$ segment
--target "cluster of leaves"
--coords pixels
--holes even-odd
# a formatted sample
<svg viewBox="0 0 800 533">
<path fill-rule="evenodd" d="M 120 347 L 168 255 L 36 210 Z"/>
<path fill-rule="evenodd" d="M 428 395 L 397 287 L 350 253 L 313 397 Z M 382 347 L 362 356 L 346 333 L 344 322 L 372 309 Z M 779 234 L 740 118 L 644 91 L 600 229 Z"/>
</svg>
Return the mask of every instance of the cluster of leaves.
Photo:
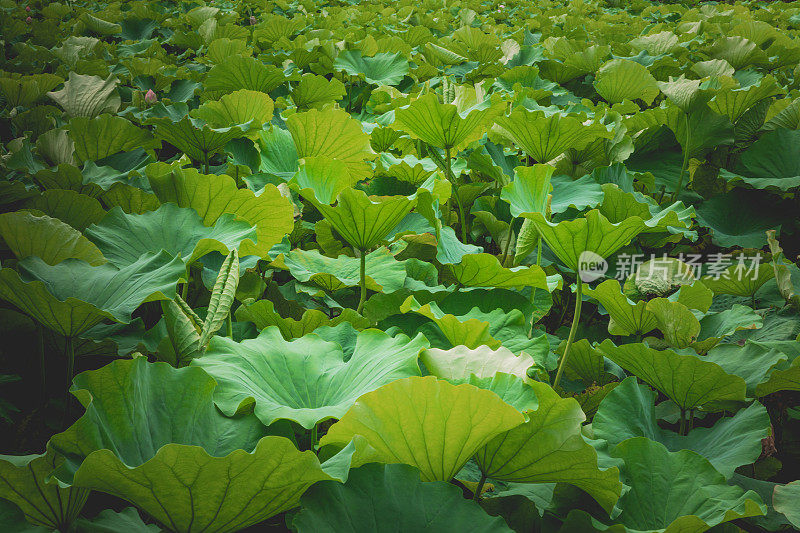
<svg viewBox="0 0 800 533">
<path fill-rule="evenodd" d="M 3 54 L 1 67 L 0 292 L 0 381 L 5 455 L 0 457 L 0 519 L 4 531 L 313 531 L 775 531 L 800 526 L 800 484 L 790 466 L 800 460 L 800 269 L 796 266 L 800 175 L 800 3 L 664 4 L 644 0 L 404 1 L 243 0 L 0 2 Z M 732 260 L 721 272 L 695 271 L 685 258 L 699 254 Z M 600 275 L 583 276 L 586 255 L 612 266 Z M 625 268 L 624 258 L 670 256 Z"/>
</svg>

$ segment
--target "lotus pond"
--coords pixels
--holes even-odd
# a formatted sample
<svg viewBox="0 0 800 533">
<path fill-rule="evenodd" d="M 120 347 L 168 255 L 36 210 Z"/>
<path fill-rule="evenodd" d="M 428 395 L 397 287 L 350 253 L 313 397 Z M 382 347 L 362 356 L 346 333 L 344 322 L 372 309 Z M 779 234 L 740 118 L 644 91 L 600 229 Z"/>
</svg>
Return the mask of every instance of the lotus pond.
<svg viewBox="0 0 800 533">
<path fill-rule="evenodd" d="M 800 528 L 800 2 L 656 2 L 648 0 L 246 0 L 0 1 L 0 453 L 0 531 L 81 533 L 320 532 L 764 532 Z"/>
</svg>

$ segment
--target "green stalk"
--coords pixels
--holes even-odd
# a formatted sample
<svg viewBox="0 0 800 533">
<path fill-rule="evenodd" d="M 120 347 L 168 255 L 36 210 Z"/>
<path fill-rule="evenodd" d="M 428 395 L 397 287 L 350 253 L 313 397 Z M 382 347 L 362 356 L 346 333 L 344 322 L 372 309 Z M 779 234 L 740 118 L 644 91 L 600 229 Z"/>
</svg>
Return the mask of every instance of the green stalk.
<svg viewBox="0 0 800 533">
<path fill-rule="evenodd" d="M 536 265 L 539 266 L 541 262 L 542 250 L 542 240 L 539 236 L 537 247 L 537 252 Z M 530 300 L 531 304 L 535 307 L 535 303 L 536 287 L 532 287 L 531 292 Z M 534 328 L 535 320 L 535 313 L 531 316 L 531 321 L 529 334 L 529 338 L 531 337 Z"/>
<path fill-rule="evenodd" d="M 680 412 L 679 431 L 679 435 L 683 436 L 686 432 L 686 410 L 682 407 Z"/>
<path fill-rule="evenodd" d="M 311 430 L 311 450 L 315 450 L 317 444 L 318 438 L 318 429 L 317 424 L 314 424 L 314 425 Z"/>
<path fill-rule="evenodd" d="M 553 389 L 557 388 L 564 370 L 565 362 L 567 361 L 570 349 L 574 339 L 580 317 L 582 302 L 582 281 L 579 274 L 577 280 L 576 299 L 572 323 L 563 355 L 559 364 L 556 376 L 553 385 Z"/>
<path fill-rule="evenodd" d="M 513 218 L 510 224 L 509 222 L 509 229 L 507 233 L 507 239 L 505 244 L 501 262 L 501 266 L 506 266 L 505 265 L 510 247 L 510 243 L 512 239 L 513 232 L 511 227 L 514 221 Z"/>
<path fill-rule="evenodd" d="M 689 153 L 687 149 L 684 149 L 684 156 L 680 174 L 679 177 L 679 181 L 676 189 L 672 196 L 670 201 L 674 202 L 678 196 L 680 194 L 683 182 L 684 174 L 688 166 Z M 687 148 L 690 143 L 691 137 L 691 133 L 689 127 L 688 113 L 683 115 L 685 115 L 687 142 L 686 141 Z"/>
<path fill-rule="evenodd" d="M 486 475 L 482 473 L 481 478 L 476 488 L 473 498 L 474 501 L 479 501 L 482 490 L 487 479 Z"/>
<path fill-rule="evenodd" d="M 447 179 L 452 183 L 457 204 L 461 226 L 461 239 L 463 243 L 467 244 L 467 237 L 468 233 L 467 222 L 463 205 L 460 196 L 455 187 L 455 176 L 453 175 L 451 157 L 451 147 L 445 147 L 445 162 L 447 175 Z"/>
<path fill-rule="evenodd" d="M 364 305 L 365 304 L 367 291 L 366 286 L 366 254 L 365 250 L 360 250 L 360 279 L 359 283 L 360 289 L 360 298 L 359 303 L 357 309 L 357 314 L 362 314 Z"/>
<path fill-rule="evenodd" d="M 229 312 L 226 318 L 227 333 L 227 337 L 232 339 L 233 337 L 232 322 L 232 317 L 230 311 Z"/>
</svg>

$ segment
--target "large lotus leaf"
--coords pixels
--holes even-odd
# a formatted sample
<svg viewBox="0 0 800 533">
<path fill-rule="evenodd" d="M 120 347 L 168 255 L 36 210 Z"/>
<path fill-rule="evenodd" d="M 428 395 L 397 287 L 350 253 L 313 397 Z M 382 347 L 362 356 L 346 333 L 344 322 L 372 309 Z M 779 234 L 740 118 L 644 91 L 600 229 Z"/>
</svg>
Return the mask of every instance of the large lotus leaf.
<svg viewBox="0 0 800 533">
<path fill-rule="evenodd" d="M 298 158 L 317 156 L 338 160 L 346 164 L 353 180 L 359 180 L 371 176 L 371 169 L 365 160 L 373 156 L 369 141 L 369 136 L 362 129 L 360 122 L 352 118 L 350 114 L 341 109 L 329 108 L 322 110 L 312 110 L 294 114 L 287 119 L 286 124 L 294 142 Z"/>
<path fill-rule="evenodd" d="M 135 125 L 124 118 L 107 114 L 103 114 L 94 118 L 76 117 L 71 119 L 68 126 L 70 138 L 74 141 L 76 158 L 80 161 L 96 161 L 117 153 L 131 151 L 137 148 L 151 148 L 158 144 L 148 131 Z"/>
<path fill-rule="evenodd" d="M 501 190 L 501 198 L 509 203 L 511 215 L 515 217 L 522 216 L 528 213 L 539 212 L 546 216 L 552 189 L 551 178 L 555 168 L 549 165 L 536 164 L 530 167 L 515 167 L 514 172 L 514 179 Z"/>
<path fill-rule="evenodd" d="M 256 241 L 256 229 L 246 222 L 237 219 L 231 214 L 224 214 L 217 219 L 211 227 L 204 226 L 201 216 L 193 209 L 179 207 L 172 203 L 164 203 L 157 210 L 139 214 L 127 214 L 119 207 L 113 208 L 100 223 L 89 227 L 85 233 L 99 248 L 110 262 L 121 267 L 135 263 L 143 254 L 165 250 L 172 255 L 179 256 L 188 264 L 213 250 L 227 255 L 230 250 L 237 249 L 244 240 Z"/>
<path fill-rule="evenodd" d="M 518 146 L 538 163 L 546 163 L 570 149 L 580 150 L 598 138 L 612 138 L 613 133 L 609 131 L 601 124 L 593 124 L 585 125 L 579 117 L 557 114 L 547 115 L 542 111 L 528 111 L 523 107 L 519 107 L 508 116 L 499 117 L 496 122 L 511 139 Z"/>
<path fill-rule="evenodd" d="M 671 452 L 663 445 L 643 437 L 637 437 L 623 442 L 614 450 L 614 455 L 624 461 L 623 482 L 631 488 L 620 498 L 619 507 L 623 510 L 617 519 L 631 531 L 663 531 L 669 533 L 700 533 L 718 524 L 745 517 L 762 515 L 767 511 L 759 496 L 754 492 L 727 485 L 724 476 L 716 471 L 709 461 L 695 452 L 688 450 Z"/>
<path fill-rule="evenodd" d="M 144 357 L 131 360 L 118 360 L 98 370 L 83 373 L 76 377 L 72 390 L 86 407 L 86 413 L 68 429 L 52 438 L 52 447 L 69 458 L 56 473 L 57 479 L 77 486 L 105 492 L 129 501 L 173 531 L 184 532 L 207 530 L 225 532 L 237 531 L 296 505 L 301 494 L 316 481 L 330 479 L 311 451 L 299 452 L 290 440 L 274 436 L 262 437 L 266 430 L 253 414 L 235 418 L 224 417 L 211 402 L 215 381 L 199 368 L 176 369 L 165 363 L 148 363 Z"/>
<path fill-rule="evenodd" d="M 516 355 L 506 348 L 500 347 L 494 350 L 484 344 L 472 349 L 462 345 L 446 350 L 431 348 L 422 351 L 420 358 L 429 372 L 437 377 L 451 381 L 464 379 L 473 374 L 479 378 L 490 378 L 500 372 L 513 375 L 528 381 L 527 370 L 537 364 L 531 356 L 524 352 Z"/>
<path fill-rule="evenodd" d="M 344 84 L 336 78 L 328 80 L 323 76 L 307 73 L 301 77 L 299 81 L 292 89 L 290 94 L 293 102 L 298 109 L 319 109 L 339 100 L 347 93 Z"/>
<path fill-rule="evenodd" d="M 38 217 L 24 211 L 0 214 L 0 237 L 19 260 L 29 256 L 36 256 L 52 266 L 68 258 L 79 259 L 95 266 L 105 263 L 106 259 L 98 248 L 77 230 L 61 221 L 48 216 Z"/>
<path fill-rule="evenodd" d="M 277 326 L 286 340 L 298 338 L 313 332 L 321 327 L 328 326 L 332 327 L 344 322 L 349 322 L 355 329 L 366 329 L 370 324 L 369 320 L 357 314 L 353 309 L 345 308 L 338 316 L 331 318 L 320 310 L 314 309 L 305 310 L 299 320 L 282 317 L 275 309 L 273 302 L 264 299 L 238 307 L 235 312 L 235 316 L 238 321 L 248 321 L 253 323 L 257 329 L 261 330 L 270 326 Z"/>
<path fill-rule="evenodd" d="M 698 339 L 701 328 L 699 321 L 688 307 L 679 302 L 674 302 L 664 298 L 655 298 L 647 303 L 646 309 L 654 316 L 658 329 L 664 334 L 664 339 L 672 348 L 685 348 Z"/>
<path fill-rule="evenodd" d="M 521 413 L 501 400 L 496 393 L 467 384 L 454 385 L 431 376 L 397 380 L 361 397 L 339 422 L 335 423 L 321 441 L 321 445 L 333 444 L 344 448 L 356 435 L 362 436 L 373 449 L 369 460 L 387 463 L 403 463 L 419 468 L 424 481 L 448 481 L 458 472 L 474 453 L 496 436 L 523 423 L 524 419 Z"/>
<path fill-rule="evenodd" d="M 189 207 L 200 213 L 206 226 L 213 226 L 224 214 L 231 214 L 255 227 L 257 241 L 244 240 L 239 247 L 239 256 L 254 255 L 266 258 L 271 247 L 280 242 L 287 233 L 291 232 L 294 226 L 292 203 L 273 185 L 267 184 L 257 197 L 251 190 L 237 188 L 235 180 L 226 175 L 204 175 L 193 169 L 183 169 L 162 165 L 152 169 L 148 166 L 148 178 L 153 191 L 161 202 L 172 202 L 182 207 Z"/>
<path fill-rule="evenodd" d="M 539 405 L 536 411 L 528 411 L 529 421 L 495 437 L 477 452 L 475 459 L 483 475 L 499 481 L 527 483 L 548 483 L 563 482 L 577 486 L 589 494 L 609 512 L 618 499 L 622 488 L 616 467 L 601 471 L 598 467 L 597 452 L 581 437 L 581 425 L 586 416 L 573 398 L 562 398 L 548 385 L 532 381 Z"/>
<path fill-rule="evenodd" d="M 47 93 L 56 102 L 72 117 L 93 117 L 105 112 L 115 113 L 120 106 L 121 100 L 116 91 L 118 81 L 113 74 L 104 80 L 98 76 L 78 74 L 72 70 L 62 90 Z"/>
<path fill-rule="evenodd" d="M 22 277 L 13 270 L 5 268 L 0 271 L 0 296 L 43 325 L 67 337 L 76 336 L 107 318 L 118 322 L 127 323 L 131 321 L 131 313 L 143 302 L 174 297 L 176 284 L 185 273 L 185 267 L 180 259 L 162 251 L 156 255 L 150 254 L 144 256 L 134 263 L 120 270 L 108 263 L 98 266 L 92 266 L 78 259 L 67 259 L 52 267 L 37 257 L 29 257 L 19 262 Z"/>
<path fill-rule="evenodd" d="M 395 110 L 395 120 L 391 127 L 409 133 L 413 138 L 421 140 L 437 148 L 451 150 L 455 153 L 481 138 L 486 132 L 485 128 L 499 111 L 498 107 L 481 105 L 462 112 L 461 113 L 457 105 L 441 103 L 437 95 L 432 92 L 420 97 L 408 105 Z"/>
<path fill-rule="evenodd" d="M 419 471 L 407 465 L 398 464 L 380 465 L 365 465 L 350 472 L 347 483 L 343 484 L 334 481 L 317 483 L 301 499 L 302 510 L 292 519 L 292 525 L 299 533 L 359 533 L 367 531 L 379 533 L 390 533 L 398 531 L 409 531 L 433 533 L 449 533 L 455 531 L 502 533 L 511 531 L 502 518 L 489 516 L 479 505 L 464 498 L 461 490 L 451 484 L 439 481 L 421 482 Z"/>
<path fill-rule="evenodd" d="M 494 349 L 501 347 L 501 342 L 493 337 L 490 332 L 490 322 L 477 318 L 462 316 L 456 316 L 443 312 L 436 303 L 432 302 L 422 305 L 411 295 L 401 304 L 400 311 L 404 313 L 413 311 L 433 321 L 438 327 L 443 335 L 451 345 L 456 346 L 462 345 L 473 349 L 484 346 Z"/>
<path fill-rule="evenodd" d="M 597 285 L 594 289 L 588 288 L 583 289 L 586 295 L 599 301 L 608 313 L 610 318 L 608 326 L 609 333 L 616 335 L 623 335 L 646 334 L 659 326 L 655 315 L 647 309 L 647 301 L 632 302 L 622 291 L 618 280 L 614 279 L 608 279 Z"/>
<path fill-rule="evenodd" d="M 595 90 L 607 101 L 612 104 L 620 103 L 626 100 L 632 100 L 639 99 L 649 106 L 660 92 L 656 80 L 644 65 L 634 61 L 620 58 L 612 60 L 606 63 L 598 70 L 594 84 Z"/>
<path fill-rule="evenodd" d="M 552 196 L 550 206 L 551 213 L 561 213 L 566 211 L 570 208 L 574 208 L 580 210 L 597 206 L 603 202 L 604 194 L 603 189 L 595 180 L 592 176 L 584 176 L 578 179 L 574 180 L 568 176 L 563 175 L 553 176 L 551 183 L 553 187 Z"/>
<path fill-rule="evenodd" d="M 730 417 L 722 418 L 711 427 L 700 427 L 692 429 L 685 437 L 659 427 L 655 411 L 656 394 L 646 386 L 637 384 L 635 376 L 626 379 L 603 399 L 593 420 L 592 429 L 595 438 L 604 439 L 614 446 L 629 438 L 644 437 L 664 444 L 670 451 L 693 450 L 706 458 L 727 480 L 739 466 L 750 464 L 758 459 L 762 451 L 761 440 L 767 437 L 770 431 L 770 419 L 765 408 L 757 402 Z"/>
<path fill-rule="evenodd" d="M 193 160 L 207 165 L 210 157 L 219 151 L 232 140 L 238 138 L 246 136 L 249 129 L 249 124 L 241 124 L 220 128 L 214 128 L 210 126 L 203 120 L 191 117 L 185 104 L 174 104 L 168 107 L 158 104 L 153 109 L 153 114 L 144 122 L 149 125 L 154 125 L 154 136 L 171 144 L 183 152 Z"/>
<path fill-rule="evenodd" d="M 629 243 L 646 227 L 643 221 L 638 217 L 632 217 L 618 223 L 612 223 L 597 210 L 591 210 L 583 217 L 573 220 L 563 221 L 557 224 L 549 222 L 541 213 L 534 213 L 528 217 L 536 227 L 549 247 L 566 266 L 577 272 L 581 255 L 585 252 L 591 252 L 605 258 Z"/>
<path fill-rule="evenodd" d="M 697 209 L 697 220 L 701 226 L 709 228 L 714 244 L 723 247 L 761 248 L 767 243 L 765 231 L 781 228 L 783 208 L 777 205 L 773 195 L 762 196 L 756 193 L 760 191 L 745 190 L 737 188 L 723 195 L 718 195 L 702 203 Z M 729 215 L 736 212 L 735 218 Z"/>
<path fill-rule="evenodd" d="M 19 506 L 29 523 L 63 531 L 68 531 L 83 507 L 89 494 L 89 490 L 73 487 L 62 487 L 48 479 L 55 469 L 63 463 L 64 458 L 48 450 L 44 455 L 12 456 L 0 455 L 0 497 L 8 500 Z"/>
<path fill-rule="evenodd" d="M 20 106 L 30 107 L 47 93 L 63 82 L 63 78 L 50 73 L 41 73 L 37 74 L 10 77 L 4 76 L 0 78 L 0 93 L 4 97 L 6 105 L 12 108 Z"/>
<path fill-rule="evenodd" d="M 740 88 L 725 88 L 719 91 L 708 104 L 711 109 L 721 115 L 726 115 L 734 124 L 750 109 L 762 100 L 786 93 L 777 83 L 772 75 L 766 75 L 756 84 Z"/>
<path fill-rule="evenodd" d="M 314 250 L 307 250 L 296 249 L 284 255 L 284 264 L 294 278 L 303 283 L 310 282 L 330 292 L 346 287 L 353 287 L 358 285 L 360 281 L 360 259 L 344 255 L 334 258 L 327 257 Z M 389 293 L 403 288 L 407 275 L 404 263 L 396 260 L 392 254 L 385 248 L 380 248 L 366 255 L 366 272 L 367 288 L 376 291 Z"/>
<path fill-rule="evenodd" d="M 760 329 L 763 325 L 762 318 L 752 308 L 735 303 L 731 308 L 718 312 L 707 314 L 699 320 L 700 330 L 693 348 L 700 353 L 706 352 L 714 346 L 722 339 L 738 331 L 746 329 Z"/>
<path fill-rule="evenodd" d="M 429 345 L 421 334 L 412 339 L 402 335 L 393 338 L 378 330 L 370 329 L 358 333 L 352 355 L 346 360 L 342 347 L 313 333 L 287 343 L 277 327 L 271 327 L 262 331 L 257 338 L 239 343 L 225 337 L 214 337 L 204 357 L 194 360 L 192 364 L 202 368 L 218 382 L 214 397 L 215 402 L 224 413 L 230 416 L 252 405 L 256 415 L 266 426 L 279 419 L 293 420 L 307 429 L 330 418 L 341 418 L 360 396 L 395 380 L 419 374 L 417 359 L 421 350 Z"/>
<path fill-rule="evenodd" d="M 768 281 L 775 277 L 774 270 L 770 265 L 755 261 L 755 257 L 751 258 L 740 256 L 735 264 L 731 265 L 718 276 L 706 276 L 702 278 L 702 283 L 716 294 L 726 294 L 744 297 L 752 297 Z"/>
<path fill-rule="evenodd" d="M 623 221 L 627 218 L 635 216 L 643 219 L 646 227 L 643 232 L 669 232 L 674 233 L 681 232 L 685 235 L 696 239 L 696 234 L 690 234 L 686 229 L 691 228 L 693 223 L 692 218 L 696 215 L 693 207 L 686 207 L 681 201 L 677 201 L 665 207 L 660 206 L 649 197 L 638 193 L 626 192 L 616 185 L 608 183 L 602 185 L 603 198 L 599 210 L 610 221 L 616 223 Z"/>
<path fill-rule="evenodd" d="M 776 486 L 774 490 L 773 503 L 775 510 L 785 515 L 794 527 L 800 528 L 800 508 L 797 504 L 800 499 L 800 481 L 794 481 L 785 485 Z"/>
<path fill-rule="evenodd" d="M 23 204 L 25 208 L 39 211 L 51 217 L 56 218 L 68 224 L 79 231 L 84 231 L 89 225 L 100 221 L 107 213 L 98 200 L 90 196 L 75 191 L 63 189 L 51 189 L 43 191 L 41 195 L 32 198 Z"/>
<path fill-rule="evenodd" d="M 289 183 L 295 183 L 300 190 L 307 188 L 313 189 L 315 197 L 321 202 L 329 204 L 333 203 L 341 191 L 347 188 L 355 186 L 358 180 L 351 175 L 345 162 L 340 160 L 322 156 L 306 156 Z"/>
<path fill-rule="evenodd" d="M 369 250 L 384 240 L 417 203 L 417 197 L 394 196 L 388 197 L 370 197 L 363 191 L 350 188 L 342 190 L 338 197 L 337 205 L 333 206 L 318 199 L 315 190 L 308 188 L 301 191 L 303 197 L 313 203 L 333 227 L 352 247 L 364 251 Z"/>
<path fill-rule="evenodd" d="M 89 520 L 82 518 L 78 519 L 76 523 L 76 529 L 81 533 L 117 533 L 123 531 L 127 533 L 158 533 L 162 530 L 155 524 L 147 524 L 143 522 L 137 509 L 133 507 L 128 507 L 117 513 L 112 509 L 107 509 L 97 514 L 93 519 Z"/>
<path fill-rule="evenodd" d="M 742 169 L 733 171 L 721 169 L 720 177 L 734 183 L 743 182 L 757 189 L 769 189 L 786 191 L 800 185 L 800 131 L 796 130 L 777 129 L 766 133 L 741 154 Z"/>
<path fill-rule="evenodd" d="M 758 395 L 757 391 L 769 382 L 775 369 L 788 366 L 790 352 L 786 348 L 786 344 L 781 342 L 761 342 L 746 340 L 744 345 L 734 344 L 721 344 L 709 350 L 705 357 L 706 360 L 716 363 L 727 372 L 742 377 L 746 383 L 748 396 L 754 397 Z"/>
<path fill-rule="evenodd" d="M 718 365 L 694 355 L 682 355 L 670 350 L 655 350 L 642 343 L 628 344 L 617 347 L 611 340 L 607 339 L 597 347 L 605 356 L 663 393 L 684 410 L 711 407 L 714 402 L 733 401 L 745 401 L 746 384 L 742 378 L 727 373 Z"/>
<path fill-rule="evenodd" d="M 350 75 L 356 76 L 363 75 L 368 83 L 379 85 L 397 85 L 409 71 L 409 62 L 399 53 L 378 53 L 371 57 L 364 57 L 359 50 L 345 50 L 340 52 L 333 64 L 333 68 L 337 71 L 343 71 Z"/>
<path fill-rule="evenodd" d="M 273 116 L 274 104 L 271 98 L 265 93 L 246 89 L 242 89 L 223 96 L 218 100 L 206 102 L 197 109 L 191 112 L 192 116 L 203 120 L 213 128 L 224 128 L 249 123 L 251 129 L 261 130 L 264 123 L 269 123 Z"/>
<path fill-rule="evenodd" d="M 468 254 L 463 256 L 460 263 L 448 265 L 457 283 L 463 286 L 472 287 L 517 287 L 530 286 L 550 291 L 561 284 L 561 279 L 554 278 L 551 285 L 543 269 L 537 265 L 508 268 L 503 267 L 494 255 L 485 254 Z"/>
<path fill-rule="evenodd" d="M 252 57 L 246 57 L 235 55 L 229 57 L 223 62 L 212 67 L 208 73 L 203 83 L 204 90 L 213 99 L 229 93 L 243 89 L 265 93 L 269 93 L 283 83 L 285 79 L 284 72 L 276 66 L 263 63 Z"/>
</svg>

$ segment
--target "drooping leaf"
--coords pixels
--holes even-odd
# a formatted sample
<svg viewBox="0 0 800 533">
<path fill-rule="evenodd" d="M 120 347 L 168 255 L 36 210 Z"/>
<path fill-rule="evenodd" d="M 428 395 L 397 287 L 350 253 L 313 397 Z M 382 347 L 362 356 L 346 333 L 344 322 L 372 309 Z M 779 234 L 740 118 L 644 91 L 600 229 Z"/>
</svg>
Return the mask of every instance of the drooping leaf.
<svg viewBox="0 0 800 533">
<path fill-rule="evenodd" d="M 720 169 L 720 177 L 734 183 L 742 182 L 758 189 L 763 189 L 785 191 L 800 186 L 800 158 L 797 154 L 800 146 L 800 131 L 794 130 L 778 129 L 766 133 L 741 154 L 741 170 L 736 169 L 732 171 Z"/>
<path fill-rule="evenodd" d="M 607 101 L 612 104 L 619 103 L 625 100 L 632 100 L 639 99 L 649 106 L 660 93 L 656 80 L 644 65 L 627 59 L 614 59 L 604 64 L 598 71 L 594 84 L 595 90 Z"/>
<path fill-rule="evenodd" d="M 409 62 L 399 53 L 379 53 L 372 56 L 362 56 L 361 52 L 356 50 L 344 50 L 339 53 L 333 64 L 334 70 L 343 71 L 350 75 L 355 76 L 363 75 L 368 83 L 379 85 L 397 85 L 409 71 Z"/>
<path fill-rule="evenodd" d="M 192 111 L 190 115 L 202 119 L 213 128 L 225 128 L 241 124 L 249 123 L 251 129 L 261 130 L 264 123 L 270 122 L 273 114 L 274 104 L 271 98 L 265 93 L 246 89 L 242 89 L 222 96 L 219 100 L 206 102 L 197 109 Z"/>
<path fill-rule="evenodd" d="M 95 266 L 105 263 L 106 259 L 97 247 L 77 230 L 55 218 L 47 216 L 38 217 L 24 211 L 0 214 L 0 238 L 19 260 L 29 256 L 35 256 L 40 258 L 47 264 L 54 265 L 71 258 L 81 260 Z"/>
<path fill-rule="evenodd" d="M 497 258 L 490 254 L 468 254 L 463 256 L 458 264 L 448 265 L 455 278 L 461 285 L 471 287 L 517 287 L 530 286 L 550 291 L 561 284 L 560 277 L 550 280 L 543 270 L 537 265 L 526 267 L 518 267 L 506 268 L 502 266 Z"/>
<path fill-rule="evenodd" d="M 79 116 L 71 119 L 68 126 L 69 134 L 75 145 L 75 154 L 79 161 L 96 161 L 120 152 L 132 151 L 136 148 L 152 148 L 158 143 L 148 131 L 135 125 L 124 118 L 107 114 L 103 114 L 93 118 Z"/>
<path fill-rule="evenodd" d="M 447 350 L 432 348 L 427 349 L 422 352 L 420 358 L 429 372 L 437 377 L 451 381 L 467 378 L 471 373 L 480 378 L 489 378 L 498 373 L 504 373 L 514 375 L 522 379 L 528 379 L 527 370 L 536 364 L 532 357 L 524 352 L 516 355 L 506 348 L 500 347 L 494 350 L 485 345 L 470 349 L 466 346 L 461 345 Z"/>
<path fill-rule="evenodd" d="M 429 376 L 400 379 L 362 396 L 340 421 L 333 425 L 320 442 L 322 446 L 330 444 L 344 446 L 356 435 L 362 435 L 372 448 L 369 460 L 390 463 L 403 463 L 419 468 L 423 481 L 450 480 L 476 451 L 497 435 L 524 422 L 521 413 L 501 400 L 495 393 L 468 384 L 454 385 Z"/>
<path fill-rule="evenodd" d="M 94 117 L 106 112 L 115 113 L 120 106 L 121 100 L 116 88 L 119 80 L 112 74 L 106 79 L 91 75 L 83 75 L 72 71 L 61 90 L 47 93 L 51 98 L 62 107 L 70 117 Z"/>
<path fill-rule="evenodd" d="M 332 327 L 347 321 L 355 328 L 359 330 L 364 329 L 370 326 L 370 321 L 359 315 L 352 309 L 343 309 L 342 313 L 332 319 L 322 311 L 315 309 L 305 310 L 299 321 L 289 317 L 285 318 L 276 312 L 273 302 L 263 299 L 238 307 L 235 313 L 237 321 L 248 321 L 253 323 L 257 329 L 261 330 L 270 326 L 278 326 L 285 340 L 292 340 L 313 332 L 318 328 L 328 326 Z"/>
<path fill-rule="evenodd" d="M 235 55 L 229 57 L 223 62 L 214 66 L 207 74 L 203 83 L 204 89 L 211 99 L 218 98 L 222 96 L 242 89 L 264 93 L 269 93 L 285 81 L 284 71 L 273 65 L 265 64 L 252 57 L 246 57 Z"/>
</svg>

